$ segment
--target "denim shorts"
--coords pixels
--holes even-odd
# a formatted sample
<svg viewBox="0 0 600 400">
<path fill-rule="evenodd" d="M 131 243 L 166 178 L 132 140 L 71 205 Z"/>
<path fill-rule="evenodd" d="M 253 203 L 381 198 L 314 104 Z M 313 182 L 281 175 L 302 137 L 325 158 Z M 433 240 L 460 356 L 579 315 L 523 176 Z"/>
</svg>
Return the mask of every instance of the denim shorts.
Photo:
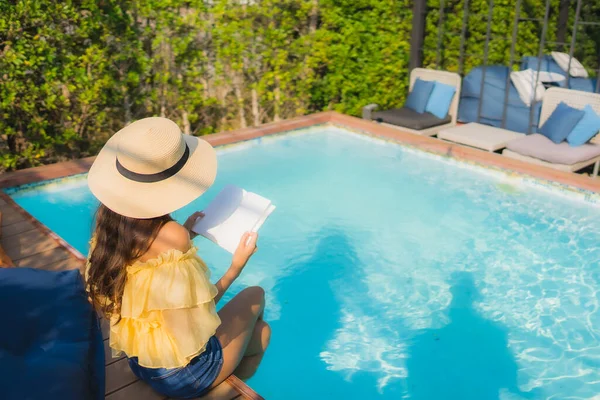
<svg viewBox="0 0 600 400">
<path fill-rule="evenodd" d="M 199 397 L 206 393 L 217 377 L 221 370 L 223 363 L 223 356 L 222 347 L 218 339 L 213 335 L 207 343 L 205 351 L 191 360 L 189 364 L 183 367 L 171 369 L 159 368 L 148 368 L 141 366 L 137 363 L 137 357 L 133 357 L 128 359 L 130 367 L 136 376 L 150 385 L 156 391 L 166 396 L 185 399 Z"/>
</svg>

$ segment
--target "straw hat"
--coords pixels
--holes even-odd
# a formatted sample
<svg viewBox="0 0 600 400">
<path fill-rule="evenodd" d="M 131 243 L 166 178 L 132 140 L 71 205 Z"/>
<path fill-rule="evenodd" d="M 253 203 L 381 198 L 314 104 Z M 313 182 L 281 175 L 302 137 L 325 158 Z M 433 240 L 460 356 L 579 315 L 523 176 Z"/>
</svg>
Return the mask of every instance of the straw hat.
<svg viewBox="0 0 600 400">
<path fill-rule="evenodd" d="M 96 158 L 88 174 L 88 184 L 95 197 L 111 210 L 124 216 L 143 219 L 156 217 L 168 214 L 186 205 L 204 193 L 213 183 L 216 175 L 217 165 L 216 153 L 209 143 L 194 136 L 182 134 L 177 124 L 166 118 L 153 117 L 139 120 L 127 126 L 116 133 L 109 139 Z"/>
</svg>

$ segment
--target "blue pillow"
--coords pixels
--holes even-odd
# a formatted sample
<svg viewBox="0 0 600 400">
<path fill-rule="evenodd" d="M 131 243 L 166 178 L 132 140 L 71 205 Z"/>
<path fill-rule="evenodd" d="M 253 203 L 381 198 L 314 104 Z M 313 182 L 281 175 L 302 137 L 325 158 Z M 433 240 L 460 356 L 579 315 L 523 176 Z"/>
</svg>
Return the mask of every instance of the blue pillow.
<svg viewBox="0 0 600 400">
<path fill-rule="evenodd" d="M 540 133 L 548 138 L 556 144 L 563 142 L 569 135 L 574 128 L 583 117 L 584 115 L 584 111 L 573 108 L 561 101 L 541 128 Z"/>
<path fill-rule="evenodd" d="M 104 352 L 102 336 L 97 318 L 87 298 L 79 270 L 61 271 L 47 271 L 21 267 L 17 268 L 0 268 L 0 320 L 2 324 L 0 331 L 0 398 L 46 398 L 66 400 L 83 400 L 104 399 Z"/>
<path fill-rule="evenodd" d="M 425 111 L 430 113 L 441 119 L 446 118 L 453 98 L 456 92 L 456 88 L 452 86 L 435 81 L 433 90 L 426 106 Z"/>
<path fill-rule="evenodd" d="M 600 117 L 594 111 L 590 105 L 586 105 L 584 109 L 584 115 L 571 132 L 567 138 L 567 142 L 572 146 L 579 146 L 586 143 L 600 131 Z"/>
<path fill-rule="evenodd" d="M 417 78 L 413 86 L 412 90 L 409 94 L 405 104 L 405 107 L 409 108 L 419 113 L 424 113 L 429 99 L 432 92 L 434 88 L 434 82 L 421 80 L 420 78 Z"/>
</svg>

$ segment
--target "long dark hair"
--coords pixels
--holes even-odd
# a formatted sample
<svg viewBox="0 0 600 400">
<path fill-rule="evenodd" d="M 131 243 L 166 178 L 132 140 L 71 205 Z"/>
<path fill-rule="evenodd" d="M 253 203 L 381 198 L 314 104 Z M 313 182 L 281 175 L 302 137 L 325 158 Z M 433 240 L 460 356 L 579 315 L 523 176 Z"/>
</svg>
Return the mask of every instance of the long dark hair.
<svg viewBox="0 0 600 400">
<path fill-rule="evenodd" d="M 127 217 L 119 214 L 101 204 L 96 213 L 95 229 L 94 231 L 95 245 L 90 255 L 86 281 L 87 290 L 97 311 L 109 318 L 114 315 L 120 316 L 121 301 L 126 281 L 126 267 L 146 253 L 152 244 L 161 228 L 172 219 L 169 215 L 148 219 L 139 219 Z"/>
</svg>

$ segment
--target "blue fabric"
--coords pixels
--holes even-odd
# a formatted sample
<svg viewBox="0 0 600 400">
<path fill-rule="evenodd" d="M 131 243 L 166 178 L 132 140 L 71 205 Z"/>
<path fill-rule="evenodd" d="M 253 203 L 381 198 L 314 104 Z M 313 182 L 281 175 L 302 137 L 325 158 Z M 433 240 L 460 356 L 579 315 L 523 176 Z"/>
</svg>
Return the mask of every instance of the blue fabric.
<svg viewBox="0 0 600 400">
<path fill-rule="evenodd" d="M 584 109 L 584 115 L 567 137 L 567 142 L 573 146 L 579 146 L 586 143 L 600 131 L 600 116 L 597 115 L 590 105 L 586 105 Z"/>
<path fill-rule="evenodd" d="M 487 66 L 482 97 L 481 92 L 481 84 L 483 76 L 483 68 L 479 67 L 473 69 L 463 80 L 458 118 L 462 122 L 477 122 L 502 128 L 505 92 L 509 72 L 509 68 L 504 66 Z M 514 86 L 510 84 L 508 88 L 508 99 L 506 111 L 506 123 L 505 128 L 516 132 L 528 133 L 530 111 L 532 111 L 532 132 L 536 132 L 542 103 L 535 103 L 532 110 L 522 102 Z M 481 115 L 478 122 L 478 109 L 481 104 Z"/>
<path fill-rule="evenodd" d="M 424 113 L 429 99 L 432 92 L 434 88 L 434 82 L 421 80 L 420 78 L 417 78 L 413 86 L 412 90 L 409 94 L 405 104 L 405 107 L 409 108 L 419 113 Z"/>
<path fill-rule="evenodd" d="M 0 331 L 0 397 L 11 399 L 40 399 L 83 400 L 104 398 L 104 354 L 102 337 L 98 320 L 88 301 L 81 276 L 78 270 L 56 272 L 25 268 L 0 268 L 0 320 L 2 324 Z"/>
<path fill-rule="evenodd" d="M 502 127 L 504 108 L 505 89 L 508 81 L 508 104 L 506 110 L 506 123 L 505 128 L 517 132 L 528 133 L 530 113 L 531 109 L 522 102 L 514 86 L 508 78 L 510 70 L 507 66 L 494 65 L 486 67 L 484 87 L 482 96 L 481 87 L 483 75 L 483 67 L 478 67 L 473 69 L 464 77 L 463 82 L 459 107 L 458 120 L 465 123 L 478 121 L 478 109 L 481 104 L 481 115 L 478 122 L 494 126 Z M 595 92 L 596 79 L 570 77 L 569 82 L 569 88 L 589 92 Z M 565 74 L 551 56 L 547 55 L 542 58 L 540 70 Z M 533 104 L 532 127 L 531 132 L 537 132 L 541 106 L 541 102 Z M 529 68 L 537 70 L 538 57 L 524 57 L 521 67 L 522 70 Z M 566 86 L 566 80 L 558 86 Z"/>
<path fill-rule="evenodd" d="M 430 113 L 443 120 L 448 114 L 449 109 L 453 98 L 456 92 L 455 87 L 435 81 L 434 82 L 434 87 L 426 106 L 425 111 Z"/>
<path fill-rule="evenodd" d="M 199 397 L 206 393 L 221 371 L 223 360 L 222 346 L 216 337 L 212 336 L 207 343 L 205 351 L 196 357 L 192 359 L 188 365 L 184 367 L 171 369 L 159 368 L 147 368 L 139 365 L 137 357 L 132 357 L 128 359 L 130 367 L 136 376 L 150 385 L 153 389 L 162 394 L 169 397 L 189 399 Z"/>
<path fill-rule="evenodd" d="M 573 108 L 569 106 L 565 103 L 561 101 L 540 129 L 540 133 L 548 138 L 557 144 L 563 142 L 582 118 L 584 115 L 584 111 Z"/>
<path fill-rule="evenodd" d="M 571 89 L 589 92 L 595 92 L 596 84 L 596 79 L 592 78 L 570 77 L 569 79 L 568 88 Z M 558 73 L 566 77 L 566 73 L 554 60 L 551 55 L 544 55 L 540 64 L 540 71 L 545 71 Z M 531 56 L 524 56 L 521 65 L 521 71 L 530 68 L 537 71 L 538 65 L 538 58 Z M 567 87 L 566 78 L 565 81 L 557 83 L 559 87 Z"/>
</svg>

